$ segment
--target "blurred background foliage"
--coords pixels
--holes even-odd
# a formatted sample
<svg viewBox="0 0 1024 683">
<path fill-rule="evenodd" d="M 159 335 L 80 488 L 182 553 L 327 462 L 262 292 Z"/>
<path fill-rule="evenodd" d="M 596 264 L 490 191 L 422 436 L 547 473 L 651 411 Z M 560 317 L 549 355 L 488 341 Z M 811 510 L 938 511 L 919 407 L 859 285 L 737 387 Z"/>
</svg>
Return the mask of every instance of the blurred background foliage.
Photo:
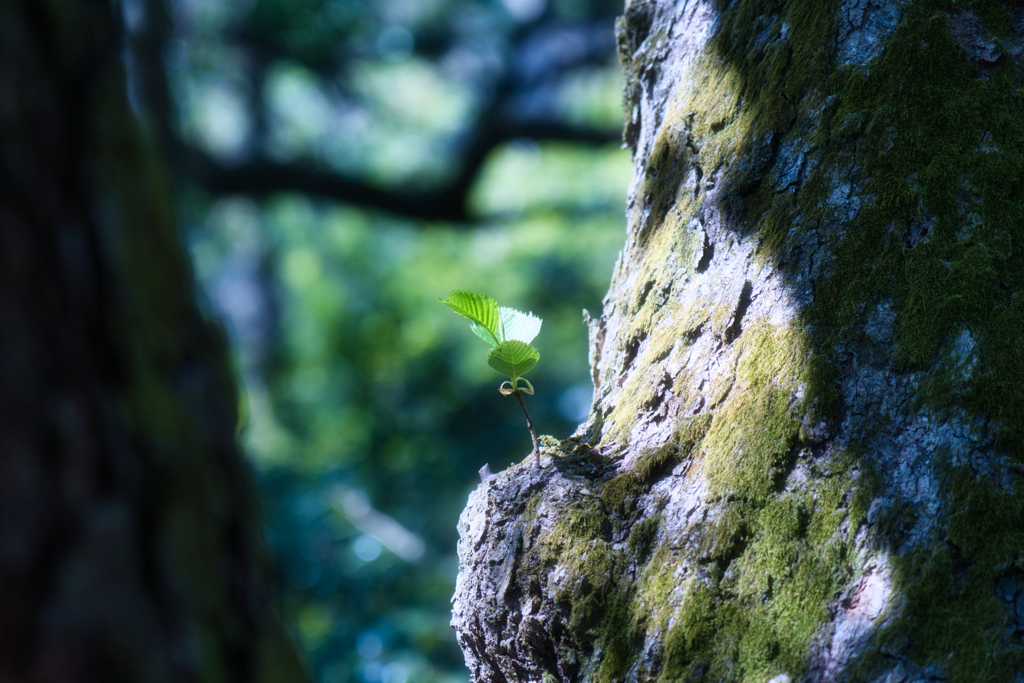
<svg viewBox="0 0 1024 683">
<path fill-rule="evenodd" d="M 598 312 L 624 232 L 623 204 L 631 167 L 621 146 L 620 82 L 612 28 L 620 0 L 122 0 L 131 104 L 170 163 L 178 190 L 178 208 L 210 315 L 222 320 L 235 349 L 244 418 L 239 430 L 264 494 L 268 541 L 276 559 L 286 618 L 316 682 L 467 681 L 468 675 L 448 620 L 456 572 L 456 521 L 485 462 L 496 472 L 530 453 L 530 440 L 517 404 L 496 392 L 502 378 L 486 365 L 486 351 L 460 318 L 435 301 L 455 288 L 486 292 L 504 305 L 532 311 L 545 321 L 536 343 L 543 357 L 530 376 L 538 392 L 529 402 L 539 432 L 565 438 L 586 417 L 592 397 L 582 308 Z"/>
</svg>

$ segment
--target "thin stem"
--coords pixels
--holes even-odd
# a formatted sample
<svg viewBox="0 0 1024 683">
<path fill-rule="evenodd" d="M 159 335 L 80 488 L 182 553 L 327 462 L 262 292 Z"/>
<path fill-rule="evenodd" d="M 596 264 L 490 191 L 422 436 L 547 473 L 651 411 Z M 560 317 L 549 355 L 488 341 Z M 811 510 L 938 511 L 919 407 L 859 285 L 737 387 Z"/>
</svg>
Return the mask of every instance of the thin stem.
<svg viewBox="0 0 1024 683">
<path fill-rule="evenodd" d="M 521 395 L 520 391 L 516 390 L 514 393 L 523 411 L 532 440 L 533 444 L 533 453 L 535 457 L 535 462 L 536 468 L 540 469 L 541 465 L 540 458 L 540 454 L 538 441 L 533 424 Z"/>
</svg>

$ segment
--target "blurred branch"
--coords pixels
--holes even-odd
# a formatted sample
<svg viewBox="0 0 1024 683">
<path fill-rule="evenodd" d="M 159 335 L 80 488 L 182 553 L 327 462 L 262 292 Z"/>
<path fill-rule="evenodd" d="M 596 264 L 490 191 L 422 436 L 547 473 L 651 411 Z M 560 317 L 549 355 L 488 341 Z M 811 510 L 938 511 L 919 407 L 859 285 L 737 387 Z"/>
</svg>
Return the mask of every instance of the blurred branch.
<svg viewBox="0 0 1024 683">
<path fill-rule="evenodd" d="M 237 165 L 229 166 L 193 149 L 189 166 L 190 179 L 213 194 L 241 194 L 259 198 L 282 192 L 297 192 L 378 209 L 412 218 L 461 222 L 467 220 L 464 204 L 464 194 L 454 187 L 445 187 L 433 192 L 419 193 L 383 188 L 329 171 L 319 169 L 308 163 L 279 163 L 263 160 L 256 160 Z"/>
<path fill-rule="evenodd" d="M 259 159 L 232 165 L 224 164 L 194 148 L 189 148 L 186 172 L 193 182 L 213 194 L 239 194 L 264 197 L 280 192 L 299 192 L 384 211 L 410 218 L 428 221 L 470 222 L 471 218 L 466 206 L 469 193 L 489 153 L 499 145 L 517 138 L 579 142 L 589 144 L 606 144 L 620 140 L 620 133 L 571 126 L 555 121 L 515 124 L 480 124 L 461 161 L 458 172 L 449 182 L 435 188 L 421 191 L 401 188 L 386 188 L 317 167 L 313 162 L 281 163 Z"/>
</svg>

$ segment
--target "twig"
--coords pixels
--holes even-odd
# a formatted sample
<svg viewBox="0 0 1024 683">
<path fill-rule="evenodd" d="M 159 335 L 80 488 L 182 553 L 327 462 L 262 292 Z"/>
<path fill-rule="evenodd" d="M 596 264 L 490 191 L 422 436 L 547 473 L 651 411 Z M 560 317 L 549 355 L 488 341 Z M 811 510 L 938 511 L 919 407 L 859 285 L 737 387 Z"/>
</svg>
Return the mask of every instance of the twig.
<svg viewBox="0 0 1024 683">
<path fill-rule="evenodd" d="M 520 391 L 517 390 L 513 392 L 522 408 L 533 443 L 533 453 L 535 457 L 535 464 L 537 469 L 541 468 L 539 445 L 537 437 L 531 419 L 521 395 Z"/>
</svg>

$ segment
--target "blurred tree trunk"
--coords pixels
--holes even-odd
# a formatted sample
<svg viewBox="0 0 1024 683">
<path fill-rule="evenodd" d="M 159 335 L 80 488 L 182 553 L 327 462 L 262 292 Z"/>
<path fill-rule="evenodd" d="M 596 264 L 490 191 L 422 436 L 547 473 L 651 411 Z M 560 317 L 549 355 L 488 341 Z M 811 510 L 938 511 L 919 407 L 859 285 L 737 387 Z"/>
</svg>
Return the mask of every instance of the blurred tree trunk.
<svg viewBox="0 0 1024 683">
<path fill-rule="evenodd" d="M 117 27 L 108 1 L 42 2 L 14 0 L 0 4 L 0 602 L 0 682 L 137 681 L 302 681 L 299 662 L 272 609 L 253 482 L 236 444 L 236 397 L 225 339 L 197 308 L 189 264 L 177 233 L 167 181 L 128 108 Z"/>
<path fill-rule="evenodd" d="M 595 400 L 590 419 L 573 438 L 545 447 L 545 469 L 536 472 L 526 463 L 487 480 L 471 496 L 460 523 L 460 571 L 452 621 L 476 681 L 1024 681 L 1024 343 L 1024 99 L 1024 8 L 1017 3 L 940 0 L 631 1 L 627 3 L 617 36 L 626 78 L 626 139 L 634 153 L 626 240 L 601 317 L 590 324 Z"/>
</svg>

